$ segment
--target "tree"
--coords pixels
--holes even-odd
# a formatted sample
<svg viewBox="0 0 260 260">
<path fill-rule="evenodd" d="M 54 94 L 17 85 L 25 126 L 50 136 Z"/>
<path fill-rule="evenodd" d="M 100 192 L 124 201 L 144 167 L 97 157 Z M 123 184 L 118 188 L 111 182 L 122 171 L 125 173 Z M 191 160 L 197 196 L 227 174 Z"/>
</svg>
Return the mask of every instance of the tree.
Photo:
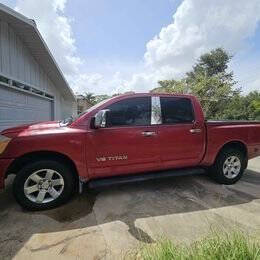
<svg viewBox="0 0 260 260">
<path fill-rule="evenodd" d="M 220 116 L 222 111 L 229 103 L 235 97 L 240 93 L 240 89 L 234 88 L 234 86 L 236 83 L 233 78 L 233 72 L 228 72 L 228 64 L 232 57 L 224 49 L 218 48 L 213 50 L 208 53 L 203 54 L 195 65 L 192 71 L 187 73 L 186 82 L 189 86 L 190 84 L 191 93 L 198 97 L 204 109 L 207 118 L 212 119 L 216 119 Z"/>
<path fill-rule="evenodd" d="M 185 79 L 181 80 L 166 80 L 160 81 L 158 82 L 161 87 L 156 88 L 151 91 L 153 93 L 159 93 L 157 92 L 166 93 L 177 93 L 182 94 L 187 93 L 188 89 L 187 90 L 187 85 Z"/>
<path fill-rule="evenodd" d="M 256 91 L 254 91 L 245 96 L 243 96 L 237 95 L 237 96 L 233 98 L 231 102 L 229 103 L 218 117 L 220 118 L 222 117 L 226 119 L 235 120 L 260 120 L 260 92 Z"/>
<path fill-rule="evenodd" d="M 232 58 L 232 55 L 228 54 L 225 50 L 221 48 L 218 48 L 213 50 L 208 53 L 201 55 L 197 63 L 193 66 L 193 70 L 192 71 L 187 73 L 187 80 L 191 79 L 192 80 L 198 74 L 204 74 L 209 77 L 216 75 L 220 73 L 222 74 L 226 77 L 232 79 L 233 75 L 233 73 L 231 72 L 227 73 L 228 65 Z"/>
<path fill-rule="evenodd" d="M 84 92 L 86 93 L 82 96 L 84 96 L 85 100 L 87 100 L 89 104 L 93 105 L 92 106 L 103 101 L 104 100 L 108 99 L 115 96 L 120 95 L 120 93 L 118 93 L 111 95 L 112 96 L 106 94 L 96 95 L 94 93 L 88 92 Z"/>
<path fill-rule="evenodd" d="M 237 90 L 232 90 L 234 83 L 228 80 L 223 80 L 222 73 L 212 76 L 207 76 L 199 74 L 195 77 L 194 81 L 191 85 L 191 93 L 196 96 L 197 96 L 200 101 L 206 116 L 206 118 L 211 119 L 217 119 L 219 114 L 227 105 L 238 92 Z"/>
<path fill-rule="evenodd" d="M 251 118 L 252 116 L 252 119 L 260 120 L 260 92 L 254 91 L 256 92 L 252 92 L 249 94 L 251 98 L 253 95 L 253 100 L 251 102 L 250 106 L 249 106 L 251 111 L 250 116 Z"/>
<path fill-rule="evenodd" d="M 206 118 L 211 119 L 215 119 L 220 116 L 221 112 L 235 96 L 239 95 L 240 89 L 233 87 L 236 83 L 233 78 L 233 72 L 227 72 L 228 64 L 232 57 L 225 50 L 218 48 L 207 53 L 202 55 L 201 56 L 198 61 L 193 67 L 192 71 L 188 72 L 184 78 L 180 80 L 163 80 L 158 82 L 160 87 L 151 91 L 154 92 L 179 93 L 189 93 L 195 95 L 200 101 L 206 115 Z"/>
<path fill-rule="evenodd" d="M 94 100 L 94 104 L 96 104 L 111 97 L 111 96 L 105 94 L 103 95 L 96 95 Z"/>
<path fill-rule="evenodd" d="M 87 92 L 83 95 L 85 99 L 86 100 L 87 100 L 89 104 L 94 105 L 95 103 L 95 95 L 93 93 Z"/>
</svg>

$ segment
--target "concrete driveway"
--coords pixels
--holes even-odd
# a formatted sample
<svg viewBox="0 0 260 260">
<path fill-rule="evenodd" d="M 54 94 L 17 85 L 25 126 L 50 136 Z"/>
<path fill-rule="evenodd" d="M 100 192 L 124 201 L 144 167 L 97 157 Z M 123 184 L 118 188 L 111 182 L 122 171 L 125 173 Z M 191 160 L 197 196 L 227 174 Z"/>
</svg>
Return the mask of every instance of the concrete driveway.
<svg viewBox="0 0 260 260">
<path fill-rule="evenodd" d="M 101 191 L 89 192 L 85 191 L 83 195 L 78 195 L 65 206 L 49 211 L 32 213 L 23 210 L 15 203 L 11 190 L 11 177 L 7 182 L 7 189 L 0 193 L 0 258 L 33 259 L 122 259 L 133 248 L 141 242 L 150 243 L 160 237 L 167 237 L 177 241 L 190 242 L 208 233 L 212 227 L 227 229 L 237 227 L 250 233 L 260 233 L 260 157 L 250 161 L 248 169 L 242 180 L 232 186 L 228 186 L 216 184 L 206 176 L 197 176 L 175 177 L 167 180 L 153 181 L 142 183 L 109 187 Z"/>
</svg>

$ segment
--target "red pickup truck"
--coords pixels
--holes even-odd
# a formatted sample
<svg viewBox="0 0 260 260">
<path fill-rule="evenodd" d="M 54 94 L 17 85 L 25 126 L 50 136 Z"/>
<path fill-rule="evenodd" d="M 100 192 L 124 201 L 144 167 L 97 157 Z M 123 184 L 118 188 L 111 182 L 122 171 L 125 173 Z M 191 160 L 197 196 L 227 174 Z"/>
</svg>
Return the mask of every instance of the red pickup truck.
<svg viewBox="0 0 260 260">
<path fill-rule="evenodd" d="M 114 97 L 95 105 L 76 118 L 71 118 L 58 122 L 45 122 L 11 128 L 0 132 L 0 188 L 4 188 L 4 179 L 10 174 L 16 175 L 13 185 L 14 195 L 20 205 L 31 210 L 47 209 L 60 205 L 69 199 L 76 190 L 81 191 L 83 183 L 88 183 L 89 187 L 101 186 L 111 183 L 119 183 L 188 174 L 201 173 L 209 171 L 211 176 L 218 182 L 224 184 L 232 184 L 239 180 L 247 166 L 247 160 L 260 155 L 260 122 L 205 121 L 202 109 L 197 99 L 189 95 L 149 94 L 128 94 Z"/>
</svg>

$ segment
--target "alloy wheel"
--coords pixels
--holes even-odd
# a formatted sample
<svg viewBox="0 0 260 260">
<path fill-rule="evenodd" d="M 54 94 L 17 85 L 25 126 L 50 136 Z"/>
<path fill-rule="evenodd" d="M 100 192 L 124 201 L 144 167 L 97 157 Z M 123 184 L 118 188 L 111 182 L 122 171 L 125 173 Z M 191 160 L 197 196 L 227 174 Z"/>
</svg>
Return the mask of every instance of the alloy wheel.
<svg viewBox="0 0 260 260">
<path fill-rule="evenodd" d="M 236 156 L 229 156 L 225 161 L 223 165 L 223 170 L 224 176 L 230 179 L 237 177 L 240 172 L 241 168 L 241 163 L 240 159 Z"/>
<path fill-rule="evenodd" d="M 52 169 L 42 169 L 32 173 L 27 179 L 24 184 L 24 193 L 27 198 L 31 201 L 38 204 L 47 203 L 51 202 L 58 198 L 62 193 L 64 189 L 64 180 L 62 176 L 56 171 Z"/>
</svg>

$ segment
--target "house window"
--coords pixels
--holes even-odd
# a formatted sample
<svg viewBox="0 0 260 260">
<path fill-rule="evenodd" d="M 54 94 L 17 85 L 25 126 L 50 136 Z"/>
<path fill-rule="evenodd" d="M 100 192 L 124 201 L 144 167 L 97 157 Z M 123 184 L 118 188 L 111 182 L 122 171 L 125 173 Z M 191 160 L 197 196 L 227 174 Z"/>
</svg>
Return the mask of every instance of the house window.
<svg viewBox="0 0 260 260">
<path fill-rule="evenodd" d="M 14 88 L 30 94 L 33 94 L 38 96 L 42 96 L 43 98 L 47 98 L 51 100 L 54 100 L 54 96 L 50 94 L 45 92 L 42 90 L 36 88 L 28 84 L 23 83 L 18 81 L 18 80 L 5 77 L 5 76 L 0 75 L 0 83 L 8 84 L 8 87 Z"/>
<path fill-rule="evenodd" d="M 8 78 L 4 77 L 0 75 L 0 82 L 2 82 L 6 84 L 10 83 L 9 82 Z"/>
</svg>

